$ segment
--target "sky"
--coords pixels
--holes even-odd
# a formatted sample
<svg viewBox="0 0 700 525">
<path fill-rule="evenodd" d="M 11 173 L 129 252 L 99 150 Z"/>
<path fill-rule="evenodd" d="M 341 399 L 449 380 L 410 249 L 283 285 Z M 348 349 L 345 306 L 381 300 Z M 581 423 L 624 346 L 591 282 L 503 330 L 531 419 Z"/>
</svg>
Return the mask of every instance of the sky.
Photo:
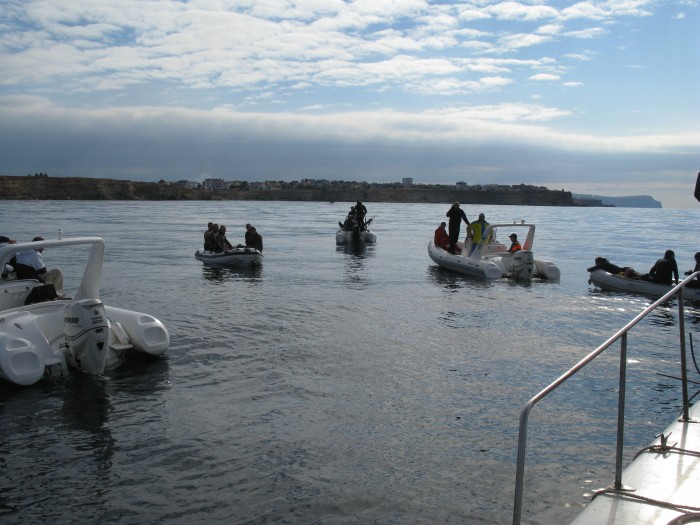
<svg viewBox="0 0 700 525">
<path fill-rule="evenodd" d="M 698 208 L 692 195 L 700 165 L 700 0 L 519 1 L 329 0 L 3 0 L 0 4 L 0 174 L 99 177 L 147 181 L 220 179 L 253 181 L 317 179 L 397 182 L 408 176 L 419 184 L 527 184 L 603 196 L 651 195 L 668 208 Z"/>
</svg>

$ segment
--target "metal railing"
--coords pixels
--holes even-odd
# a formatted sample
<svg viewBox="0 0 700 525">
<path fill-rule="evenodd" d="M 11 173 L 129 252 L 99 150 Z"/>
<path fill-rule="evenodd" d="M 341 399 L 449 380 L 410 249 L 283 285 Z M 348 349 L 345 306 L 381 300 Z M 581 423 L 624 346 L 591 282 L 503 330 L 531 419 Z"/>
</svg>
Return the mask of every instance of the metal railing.
<svg viewBox="0 0 700 525">
<path fill-rule="evenodd" d="M 622 490 L 622 469 L 626 375 L 627 353 L 627 333 L 644 318 L 661 304 L 677 295 L 678 308 L 682 391 L 683 407 L 681 421 L 688 421 L 689 417 L 685 335 L 683 289 L 695 276 L 700 276 L 700 272 L 695 272 L 645 309 L 611 337 L 574 366 L 531 399 L 526 404 L 521 410 L 519 432 L 513 518 L 513 525 L 520 525 L 521 517 L 523 493 L 528 420 L 530 412 L 535 405 L 603 352 L 615 342 L 620 339 L 619 381 L 615 478 L 613 489 Z"/>
</svg>

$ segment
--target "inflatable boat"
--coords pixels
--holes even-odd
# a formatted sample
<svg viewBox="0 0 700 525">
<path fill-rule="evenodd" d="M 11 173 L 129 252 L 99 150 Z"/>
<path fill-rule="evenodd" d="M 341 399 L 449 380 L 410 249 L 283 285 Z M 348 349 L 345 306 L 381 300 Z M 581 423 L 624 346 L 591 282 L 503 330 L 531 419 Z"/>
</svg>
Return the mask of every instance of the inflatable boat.
<svg viewBox="0 0 700 525">
<path fill-rule="evenodd" d="M 218 253 L 208 251 L 198 250 L 195 253 L 195 258 L 209 265 L 228 266 L 257 266 L 262 264 L 263 254 L 255 248 L 247 247 L 237 247 L 224 252 Z"/>
<path fill-rule="evenodd" d="M 69 247 L 62 252 L 73 262 L 77 253 L 87 253 L 87 261 L 81 281 L 71 298 L 57 294 L 49 284 L 52 293 L 36 293 L 44 291 L 48 286 L 35 279 L 16 279 L 11 271 L 4 273 L 5 277 L 0 279 L 0 378 L 18 385 L 31 385 L 44 378 L 66 376 L 73 370 L 98 375 L 122 365 L 134 351 L 156 356 L 162 355 L 169 347 L 169 334 L 164 325 L 156 318 L 148 314 L 104 305 L 99 296 L 99 282 L 104 254 L 104 240 L 96 237 L 79 237 L 4 245 L 0 246 L 0 267 L 12 269 L 11 260 L 18 251 L 51 249 L 52 260 L 61 254 L 60 248 Z M 81 251 L 79 246 L 88 246 Z"/>
<path fill-rule="evenodd" d="M 591 272 L 589 278 L 589 283 L 594 285 L 601 290 L 610 292 L 623 293 L 642 295 L 654 298 L 659 298 L 671 290 L 673 286 L 646 281 L 636 278 L 625 277 L 621 275 L 613 274 L 601 269 L 598 269 Z M 685 300 L 700 301 L 700 288 L 692 288 L 687 285 L 683 288 L 683 296 Z"/>
<path fill-rule="evenodd" d="M 432 239 L 428 244 L 428 253 L 431 259 L 441 267 L 470 276 L 489 279 L 509 278 L 520 281 L 528 281 L 534 278 L 556 280 L 560 279 L 560 270 L 553 262 L 534 257 L 533 247 L 535 228 L 534 224 L 517 223 L 519 224 L 493 224 L 488 226 L 485 231 L 483 237 L 487 241 L 474 243 L 472 239 L 468 239 L 464 242 L 458 241 L 459 253 L 451 253 L 435 245 Z M 513 253 L 508 253 L 508 247 L 497 239 L 500 231 L 507 235 L 523 229 L 525 233 L 522 249 Z"/>
</svg>

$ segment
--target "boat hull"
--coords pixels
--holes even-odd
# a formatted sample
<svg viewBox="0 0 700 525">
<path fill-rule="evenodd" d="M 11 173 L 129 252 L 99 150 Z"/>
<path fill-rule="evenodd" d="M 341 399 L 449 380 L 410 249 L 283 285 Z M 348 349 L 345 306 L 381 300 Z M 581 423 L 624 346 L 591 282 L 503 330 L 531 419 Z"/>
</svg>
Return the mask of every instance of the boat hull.
<svg viewBox="0 0 700 525">
<path fill-rule="evenodd" d="M 208 265 L 223 266 L 257 266 L 262 264 L 263 258 L 263 254 L 255 248 L 246 247 L 244 248 L 235 248 L 226 252 L 218 253 L 197 250 L 194 255 L 196 259 Z"/>
<path fill-rule="evenodd" d="M 363 243 L 372 244 L 376 243 L 377 235 L 370 229 L 360 232 L 358 236 L 354 236 L 353 232 L 340 229 L 338 229 L 336 233 L 336 244 L 341 245 L 359 241 L 359 242 Z"/>
<path fill-rule="evenodd" d="M 653 298 L 658 298 L 669 292 L 673 286 L 634 279 L 611 274 L 603 270 L 599 269 L 591 272 L 589 278 L 589 282 L 604 291 L 611 292 L 641 295 Z M 700 289 L 686 286 L 683 290 L 683 296 L 685 300 L 700 301 Z"/>
<path fill-rule="evenodd" d="M 492 279 L 498 279 L 504 276 L 501 269 L 495 262 L 482 259 L 472 259 L 461 254 L 452 254 L 447 251 L 435 246 L 433 240 L 428 243 L 428 253 L 431 259 L 441 267 L 466 275 L 479 278 Z M 464 246 L 460 241 L 457 246 L 464 252 Z"/>
</svg>

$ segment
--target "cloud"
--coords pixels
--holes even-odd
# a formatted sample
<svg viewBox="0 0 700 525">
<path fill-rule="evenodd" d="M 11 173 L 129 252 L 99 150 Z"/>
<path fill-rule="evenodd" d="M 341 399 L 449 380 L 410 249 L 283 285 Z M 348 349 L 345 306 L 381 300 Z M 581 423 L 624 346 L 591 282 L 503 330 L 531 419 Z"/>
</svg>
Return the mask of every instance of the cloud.
<svg viewBox="0 0 700 525">
<path fill-rule="evenodd" d="M 690 167 L 700 145 L 696 131 L 686 131 L 688 110 L 696 102 L 698 55 L 689 53 L 676 63 L 677 49 L 693 49 L 699 2 L 687 0 L 671 5 L 653 0 L 583 0 L 565 5 L 538 0 L 446 2 L 422 0 L 259 0 L 253 1 L 179 0 L 4 0 L 0 5 L 0 170 L 21 174 L 35 171 L 145 178 L 184 178 L 202 172 L 226 178 L 234 172 L 257 178 L 337 173 L 358 179 L 372 172 L 393 181 L 403 172 L 451 180 L 469 169 L 477 176 L 506 179 L 574 181 L 606 171 L 605 160 L 623 172 L 628 163 L 631 178 L 646 172 L 654 182 L 657 170 L 675 174 Z"/>
</svg>

